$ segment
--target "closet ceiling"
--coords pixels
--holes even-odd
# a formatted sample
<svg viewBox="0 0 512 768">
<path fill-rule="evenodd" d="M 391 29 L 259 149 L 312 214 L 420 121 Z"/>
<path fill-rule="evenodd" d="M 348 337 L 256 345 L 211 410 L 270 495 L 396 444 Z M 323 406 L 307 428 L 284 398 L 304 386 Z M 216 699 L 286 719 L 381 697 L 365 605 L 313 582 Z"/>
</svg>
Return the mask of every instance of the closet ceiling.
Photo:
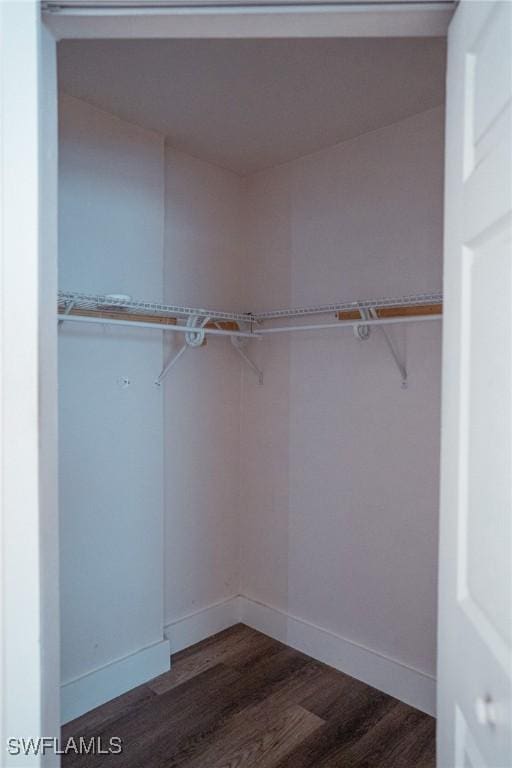
<svg viewBox="0 0 512 768">
<path fill-rule="evenodd" d="M 440 38 L 390 38 L 350 39 L 262 40 L 76 40 L 59 43 L 59 81 L 62 90 L 132 122 L 164 134 L 175 148 L 244 175 L 276 165 L 384 126 L 443 103 L 445 70 L 445 40 Z"/>
</svg>

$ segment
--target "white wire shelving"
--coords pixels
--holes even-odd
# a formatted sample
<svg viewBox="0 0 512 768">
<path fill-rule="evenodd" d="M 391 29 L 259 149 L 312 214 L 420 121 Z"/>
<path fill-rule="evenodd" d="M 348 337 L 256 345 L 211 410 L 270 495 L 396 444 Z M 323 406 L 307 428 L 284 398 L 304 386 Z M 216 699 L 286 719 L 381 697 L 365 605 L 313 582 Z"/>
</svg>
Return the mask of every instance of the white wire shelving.
<svg viewBox="0 0 512 768">
<path fill-rule="evenodd" d="M 285 318 L 291 318 L 312 315 L 336 313 L 354 310 L 393 307 L 420 307 L 428 305 L 442 304 L 442 292 L 437 292 L 428 293 L 391 298 L 368 299 L 364 300 L 348 301 L 323 305 L 282 309 L 268 311 L 256 313 L 252 316 L 258 321 L 264 321 Z"/>
<path fill-rule="evenodd" d="M 235 350 L 258 377 L 259 383 L 263 383 L 263 373 L 249 357 L 244 349 L 250 340 L 260 340 L 272 334 L 351 327 L 359 340 L 367 339 L 373 326 L 379 327 L 402 378 L 402 386 L 407 387 L 407 372 L 406 367 L 386 329 L 387 325 L 438 320 L 442 318 L 442 292 L 435 292 L 397 297 L 337 302 L 329 304 L 271 310 L 253 313 L 163 304 L 107 295 L 96 295 L 61 291 L 58 298 L 58 321 L 107 324 L 144 328 L 184 334 L 185 342 L 165 366 L 155 382 L 160 386 L 170 370 L 188 348 L 203 346 L 207 335 L 228 336 Z M 275 325 L 276 321 L 335 314 L 335 322 L 324 322 Z"/>
<path fill-rule="evenodd" d="M 139 300 L 128 300 L 106 295 L 94 295 L 82 293 L 58 291 L 59 314 L 71 305 L 74 310 L 88 310 L 94 312 L 109 312 L 122 311 L 144 316 L 148 318 L 162 317 L 179 318 L 206 316 L 220 320 L 240 322 L 246 322 L 248 315 L 244 313 L 240 313 L 157 303 Z"/>
</svg>

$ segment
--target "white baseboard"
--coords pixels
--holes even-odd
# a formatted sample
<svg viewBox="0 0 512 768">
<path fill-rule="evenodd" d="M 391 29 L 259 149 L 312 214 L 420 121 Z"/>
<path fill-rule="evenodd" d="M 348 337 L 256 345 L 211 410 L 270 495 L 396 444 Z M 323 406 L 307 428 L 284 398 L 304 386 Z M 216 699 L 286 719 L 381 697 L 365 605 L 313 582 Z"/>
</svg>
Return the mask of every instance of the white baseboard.
<svg viewBox="0 0 512 768">
<path fill-rule="evenodd" d="M 109 664 L 61 685 L 61 715 L 63 724 L 68 722 L 98 706 L 163 673 L 170 669 L 170 656 L 169 641 L 165 639 L 142 649 L 123 658 L 114 661 Z"/>
<path fill-rule="evenodd" d="M 224 600 L 187 615 L 182 618 L 167 624 L 164 628 L 164 636 L 170 641 L 171 653 L 175 653 L 232 626 L 240 621 L 239 610 L 239 596 L 233 596 Z"/>
<path fill-rule="evenodd" d="M 241 595 L 238 599 L 237 614 L 241 622 L 347 674 L 364 682 L 430 715 L 435 715 L 436 693 L 436 681 L 434 677 L 380 654 L 306 621 Z"/>
<path fill-rule="evenodd" d="M 376 688 L 430 715 L 435 715 L 436 693 L 436 681 L 434 677 L 344 638 L 328 630 L 247 597 L 237 595 L 204 608 L 166 625 L 165 636 L 169 639 L 172 653 L 182 650 L 235 624 L 241 622 L 263 633 Z"/>
</svg>

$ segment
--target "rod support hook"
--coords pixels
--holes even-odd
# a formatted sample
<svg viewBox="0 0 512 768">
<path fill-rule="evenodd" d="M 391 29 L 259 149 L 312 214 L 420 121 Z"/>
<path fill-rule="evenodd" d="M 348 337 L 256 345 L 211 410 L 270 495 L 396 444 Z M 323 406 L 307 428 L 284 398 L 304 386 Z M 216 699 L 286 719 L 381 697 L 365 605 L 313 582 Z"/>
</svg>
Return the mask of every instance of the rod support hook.
<svg viewBox="0 0 512 768">
<path fill-rule="evenodd" d="M 359 325 L 355 325 L 353 329 L 355 337 L 361 341 L 368 340 L 370 336 L 371 332 L 371 327 L 368 325 L 363 324 Z M 371 320 L 371 315 L 368 309 L 358 305 L 358 310 L 361 316 L 362 320 Z"/>
</svg>

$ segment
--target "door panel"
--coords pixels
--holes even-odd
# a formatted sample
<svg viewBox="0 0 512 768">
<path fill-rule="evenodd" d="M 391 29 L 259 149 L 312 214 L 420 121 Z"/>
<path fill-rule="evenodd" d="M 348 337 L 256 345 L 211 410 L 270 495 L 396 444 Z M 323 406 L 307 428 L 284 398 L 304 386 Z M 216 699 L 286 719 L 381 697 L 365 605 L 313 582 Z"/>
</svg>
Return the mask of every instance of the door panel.
<svg viewBox="0 0 512 768">
<path fill-rule="evenodd" d="M 512 4 L 508 2 L 474 2 L 467 0 L 460 5 L 450 25 L 448 44 L 447 119 L 445 213 L 445 298 L 442 469 L 439 610 L 438 719 L 438 768 L 512 768 L 511 706 L 512 639 L 512 261 Z"/>
</svg>

